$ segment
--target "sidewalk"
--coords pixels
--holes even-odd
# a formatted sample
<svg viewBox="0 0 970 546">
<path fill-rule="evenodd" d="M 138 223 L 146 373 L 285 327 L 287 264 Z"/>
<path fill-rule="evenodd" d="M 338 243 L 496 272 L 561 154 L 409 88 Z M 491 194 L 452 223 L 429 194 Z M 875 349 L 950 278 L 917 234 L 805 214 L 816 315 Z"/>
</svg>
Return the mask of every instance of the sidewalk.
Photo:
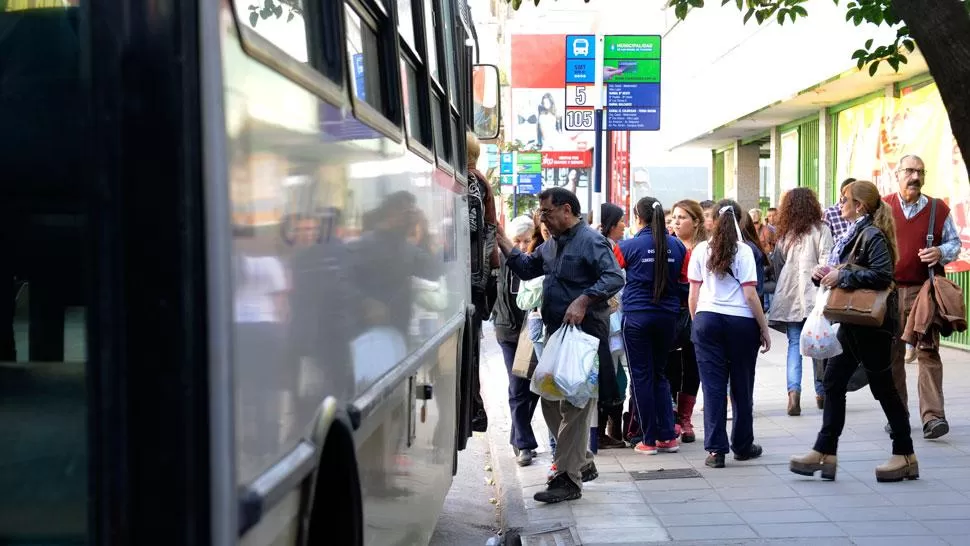
<svg viewBox="0 0 970 546">
<path fill-rule="evenodd" d="M 600 478 L 585 485 L 582 499 L 548 506 L 533 501 L 533 494 L 544 487 L 551 460 L 547 444 L 539 447 L 539 456 L 531 467 L 517 468 L 508 441 L 510 419 L 507 401 L 507 374 L 491 328 L 486 327 L 483 355 L 482 383 L 490 421 L 488 436 L 501 497 L 504 529 L 512 536 L 520 535 L 524 546 L 543 544 L 582 545 L 635 544 L 673 541 L 677 544 L 881 544 L 970 544 L 970 415 L 970 354 L 944 348 L 946 405 L 952 431 L 940 440 L 924 441 L 917 418 L 916 365 L 907 365 L 914 439 L 921 472 L 919 481 L 877 484 L 872 470 L 890 456 L 890 439 L 883 429 L 886 420 L 867 387 L 848 396 L 847 424 L 841 440 L 837 481 L 827 483 L 788 472 L 788 457 L 810 450 L 821 422 L 821 412 L 814 405 L 810 360 L 804 367 L 802 416 L 786 416 L 785 339 L 773 332 L 773 349 L 759 359 L 755 397 L 755 438 L 764 447 L 764 455 L 755 461 L 739 462 L 728 456 L 726 469 L 711 469 L 704 467 L 703 414 L 695 412 L 698 441 L 682 445 L 679 453 L 647 456 L 628 450 L 602 450 L 595 456 Z M 636 472 L 693 468 L 698 476 L 674 479 L 642 479 Z M 547 432 L 538 410 L 532 426 L 542 445 Z"/>
</svg>

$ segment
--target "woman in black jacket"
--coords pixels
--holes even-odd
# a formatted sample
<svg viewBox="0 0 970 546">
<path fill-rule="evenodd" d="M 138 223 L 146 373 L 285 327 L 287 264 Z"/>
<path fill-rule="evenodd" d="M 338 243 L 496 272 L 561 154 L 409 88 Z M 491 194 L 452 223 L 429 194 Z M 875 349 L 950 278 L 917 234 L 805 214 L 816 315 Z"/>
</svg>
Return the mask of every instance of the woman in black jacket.
<svg viewBox="0 0 970 546">
<path fill-rule="evenodd" d="M 823 382 L 825 391 L 823 423 L 813 449 L 807 455 L 790 459 L 790 470 L 797 474 L 810 476 L 820 470 L 823 479 L 834 480 L 836 473 L 836 455 L 838 440 L 845 426 L 847 385 L 860 360 L 865 370 L 873 396 L 879 401 L 892 429 L 892 456 L 888 462 L 875 468 L 876 479 L 880 482 L 919 478 L 919 471 L 906 410 L 893 384 L 890 354 L 894 336 L 899 327 L 897 295 L 894 286 L 890 293 L 884 322 L 878 328 L 842 323 L 837 334 L 844 351 L 827 362 Z M 815 282 L 830 288 L 884 290 L 892 286 L 897 253 L 892 212 L 882 200 L 875 185 L 867 181 L 855 181 L 844 188 L 840 202 L 842 217 L 852 223 L 849 231 L 836 243 L 827 266 L 818 266 L 813 276 Z"/>
</svg>

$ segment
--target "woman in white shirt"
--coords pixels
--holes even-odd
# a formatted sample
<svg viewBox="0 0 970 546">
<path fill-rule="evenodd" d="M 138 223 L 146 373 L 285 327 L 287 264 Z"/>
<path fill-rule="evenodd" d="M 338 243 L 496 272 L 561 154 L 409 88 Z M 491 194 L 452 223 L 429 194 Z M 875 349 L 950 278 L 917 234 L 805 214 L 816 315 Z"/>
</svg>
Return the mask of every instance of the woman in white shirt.
<svg viewBox="0 0 970 546">
<path fill-rule="evenodd" d="M 756 263 L 751 249 L 743 242 L 738 222 L 743 210 L 734 200 L 721 200 L 713 211 L 713 232 L 709 240 L 699 243 L 692 252 L 688 268 L 690 287 L 688 303 L 693 320 L 692 334 L 705 400 L 704 422 L 705 449 L 709 454 L 705 462 L 708 467 L 724 468 L 726 454 L 733 450 L 735 459 L 743 461 L 761 456 L 762 448 L 753 441 L 753 394 L 755 367 L 759 345 L 766 353 L 770 348 L 770 334 L 756 289 L 757 279 Z M 727 396 L 729 379 L 733 408 L 733 425 L 730 445 L 726 431 Z"/>
</svg>

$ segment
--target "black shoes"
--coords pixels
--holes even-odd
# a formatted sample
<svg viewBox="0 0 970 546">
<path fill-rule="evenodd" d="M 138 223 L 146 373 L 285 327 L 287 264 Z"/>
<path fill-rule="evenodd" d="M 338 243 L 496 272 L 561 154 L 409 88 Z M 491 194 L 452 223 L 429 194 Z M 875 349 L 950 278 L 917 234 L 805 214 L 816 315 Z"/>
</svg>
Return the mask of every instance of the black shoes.
<svg viewBox="0 0 970 546">
<path fill-rule="evenodd" d="M 541 502 L 550 504 L 579 499 L 582 495 L 580 487 L 576 484 L 572 482 L 566 473 L 559 473 L 548 482 L 546 490 L 538 492 L 534 495 L 534 500 Z"/>
<path fill-rule="evenodd" d="M 590 462 L 581 469 L 582 482 L 587 482 L 592 481 L 598 478 L 599 474 L 594 462 Z"/>
<path fill-rule="evenodd" d="M 936 439 L 946 435 L 949 431 L 949 426 L 947 421 L 942 418 L 936 418 L 929 421 L 923 425 L 923 433 L 924 439 Z"/>
<path fill-rule="evenodd" d="M 735 453 L 733 458 L 738 461 L 745 461 L 758 458 L 762 455 L 763 451 L 761 446 L 753 443 L 745 452 Z"/>
<path fill-rule="evenodd" d="M 719 453 L 709 453 L 705 461 L 705 466 L 712 468 L 725 468 L 725 454 Z"/>
</svg>

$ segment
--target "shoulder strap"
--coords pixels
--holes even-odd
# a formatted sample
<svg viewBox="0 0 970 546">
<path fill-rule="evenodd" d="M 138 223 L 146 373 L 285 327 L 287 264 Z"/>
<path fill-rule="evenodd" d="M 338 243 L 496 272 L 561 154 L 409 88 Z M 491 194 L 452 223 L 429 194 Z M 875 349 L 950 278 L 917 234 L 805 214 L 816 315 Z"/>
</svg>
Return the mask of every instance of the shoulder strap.
<svg viewBox="0 0 970 546">
<path fill-rule="evenodd" d="M 852 246 L 850 251 L 848 263 L 855 264 L 856 253 L 858 249 L 861 244 L 865 229 L 870 226 L 867 226 L 862 229 L 857 231 L 855 241 Z"/>
<path fill-rule="evenodd" d="M 926 248 L 930 248 L 933 246 L 937 203 L 937 199 L 933 198 L 930 198 L 930 212 L 928 229 L 926 237 Z M 932 282 L 935 276 L 935 272 L 933 267 L 928 267 L 929 271 L 929 278 Z"/>
</svg>

